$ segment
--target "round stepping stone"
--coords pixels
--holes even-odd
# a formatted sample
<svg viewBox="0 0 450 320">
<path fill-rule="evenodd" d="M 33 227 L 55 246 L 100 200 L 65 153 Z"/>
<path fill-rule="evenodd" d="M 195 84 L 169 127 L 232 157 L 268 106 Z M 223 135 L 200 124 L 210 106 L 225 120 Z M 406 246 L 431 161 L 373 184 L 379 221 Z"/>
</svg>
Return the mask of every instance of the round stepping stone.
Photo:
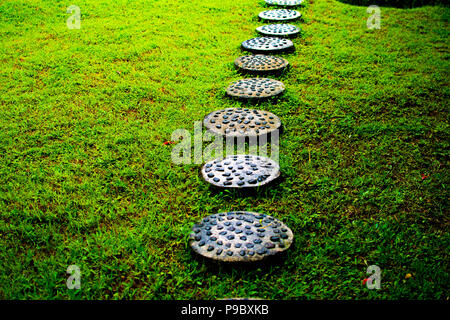
<svg viewBox="0 0 450 320">
<path fill-rule="evenodd" d="M 289 24 L 271 24 L 267 25 L 261 26 L 255 29 L 262 34 L 272 36 L 290 36 L 298 34 L 300 32 L 300 28 L 296 26 Z"/>
<path fill-rule="evenodd" d="M 284 85 L 281 81 L 265 78 L 250 78 L 248 79 L 241 79 L 230 84 L 226 91 L 228 95 L 238 98 L 251 98 L 260 99 L 278 95 L 286 89 Z"/>
<path fill-rule="evenodd" d="M 257 187 L 265 185 L 271 182 L 280 176 L 280 169 L 279 164 L 269 158 L 255 155 L 231 155 L 222 159 L 218 159 L 207 162 L 202 168 L 201 172 L 204 179 L 211 184 L 218 187 L 229 188 L 240 188 Z"/>
<path fill-rule="evenodd" d="M 246 56 L 241 56 L 235 60 L 235 66 L 240 69 L 244 71 L 251 72 L 269 72 L 280 71 L 287 67 L 289 64 L 287 60 L 283 58 L 279 57 L 264 55 L 248 55 Z"/>
<path fill-rule="evenodd" d="M 284 7 L 292 6 L 296 6 L 300 5 L 303 1 L 304 0 L 265 0 L 266 4 L 269 5 L 286 6 Z"/>
<path fill-rule="evenodd" d="M 281 127 L 281 120 L 271 112 L 252 109 L 234 108 L 229 108 L 227 109 L 219 110 L 212 112 L 205 116 L 203 123 L 208 130 L 221 135 L 234 137 L 249 136 L 257 136 L 267 134 L 273 132 Z"/>
<path fill-rule="evenodd" d="M 242 49 L 253 52 L 262 53 L 281 51 L 291 49 L 295 46 L 292 41 L 288 39 L 275 37 L 256 37 L 242 42 Z"/>
<path fill-rule="evenodd" d="M 291 20 L 299 18 L 302 15 L 299 11 L 287 9 L 277 9 L 273 10 L 270 10 L 264 11 L 259 14 L 260 19 L 271 20 L 282 21 L 287 20 Z"/>
<path fill-rule="evenodd" d="M 194 251 L 204 257 L 219 261 L 230 262 L 244 262 L 259 261 L 271 256 L 275 255 L 288 249 L 292 243 L 294 237 L 292 231 L 281 221 L 271 216 L 254 212 L 236 211 L 238 212 L 230 212 L 214 214 L 206 217 L 193 226 L 189 242 Z"/>
</svg>

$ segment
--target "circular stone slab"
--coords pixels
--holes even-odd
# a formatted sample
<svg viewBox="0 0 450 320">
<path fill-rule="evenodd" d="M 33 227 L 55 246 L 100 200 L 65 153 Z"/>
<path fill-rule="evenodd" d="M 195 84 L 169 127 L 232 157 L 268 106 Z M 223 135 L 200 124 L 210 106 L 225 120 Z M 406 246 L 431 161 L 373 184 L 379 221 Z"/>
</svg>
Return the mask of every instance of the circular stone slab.
<svg viewBox="0 0 450 320">
<path fill-rule="evenodd" d="M 229 108 L 212 112 L 205 116 L 203 123 L 209 131 L 222 135 L 234 137 L 249 136 L 257 136 L 267 134 L 281 127 L 281 121 L 277 116 L 270 112 L 252 109 L 233 108 Z"/>
<path fill-rule="evenodd" d="M 242 42 L 242 49 L 253 52 L 257 52 L 261 53 L 266 52 L 282 51 L 284 50 L 291 49 L 295 46 L 291 40 L 282 38 L 274 37 L 256 37 Z"/>
<path fill-rule="evenodd" d="M 287 67 L 289 64 L 287 60 L 283 58 L 279 57 L 264 55 L 249 55 L 245 56 L 241 56 L 234 61 L 236 67 L 248 72 L 267 72 L 280 71 Z"/>
<path fill-rule="evenodd" d="M 215 186 L 229 188 L 240 188 L 257 187 L 265 185 L 271 182 L 280 176 L 280 167 L 276 162 L 266 157 L 254 155 L 233 155 L 225 157 L 224 159 L 218 159 L 207 162 L 202 168 L 202 175 L 205 180 Z"/>
<path fill-rule="evenodd" d="M 291 20 L 299 18 L 302 15 L 299 11 L 287 9 L 277 9 L 273 10 L 270 10 L 261 12 L 258 16 L 262 19 L 269 20 L 275 20 L 279 21 L 284 20 Z"/>
<path fill-rule="evenodd" d="M 233 97 L 240 98 L 255 98 L 260 99 L 278 95 L 286 89 L 284 85 L 281 81 L 265 78 L 251 78 L 247 79 L 241 79 L 232 83 L 227 89 L 227 94 Z"/>
<path fill-rule="evenodd" d="M 204 218 L 193 226 L 189 242 L 194 251 L 204 257 L 220 261 L 229 262 L 245 262 L 258 261 L 284 251 L 288 249 L 292 243 L 294 237 L 292 231 L 281 221 L 271 216 L 253 212 L 237 211 L 239 212 L 231 212 L 215 214 Z"/>
<path fill-rule="evenodd" d="M 298 34 L 300 32 L 300 28 L 296 26 L 289 24 L 271 24 L 267 25 L 261 26 L 255 29 L 257 31 L 262 34 L 272 36 L 289 36 Z"/>
<path fill-rule="evenodd" d="M 269 5 L 275 5 L 288 7 L 289 6 L 296 6 L 300 5 L 303 1 L 304 0 L 265 0 L 266 4 Z"/>
</svg>

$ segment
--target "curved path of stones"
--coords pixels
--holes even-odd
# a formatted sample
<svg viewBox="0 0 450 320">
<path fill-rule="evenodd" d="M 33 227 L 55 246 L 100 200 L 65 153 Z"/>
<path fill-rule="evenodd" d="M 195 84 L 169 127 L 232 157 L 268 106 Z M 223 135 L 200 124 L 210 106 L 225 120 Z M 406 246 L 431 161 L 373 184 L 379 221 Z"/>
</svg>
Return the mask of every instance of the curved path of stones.
<svg viewBox="0 0 450 320">
<path fill-rule="evenodd" d="M 204 218 L 193 226 L 190 236 L 190 245 L 197 254 L 212 260 L 234 263 L 258 261 L 287 250 L 293 241 L 294 235 L 288 226 L 274 217 L 261 213 L 237 211 L 217 213 Z M 246 73 L 261 76 L 285 69 L 289 64 L 288 60 L 271 54 L 280 54 L 294 49 L 294 43 L 287 37 L 299 34 L 300 28 L 288 23 L 302 16 L 300 12 L 291 8 L 300 5 L 303 0 L 265 0 L 266 4 L 274 6 L 275 9 L 263 11 L 258 15 L 261 20 L 271 22 L 256 29 L 261 36 L 244 41 L 241 45 L 243 50 L 255 54 L 238 57 L 234 62 L 237 69 Z M 280 176 L 280 165 L 270 158 L 249 154 L 233 155 L 208 162 L 201 168 L 203 179 L 214 186 L 222 188 L 252 188 L 266 185 Z M 256 137 L 271 133 L 281 127 L 281 119 L 271 112 L 246 108 L 229 108 L 222 110 L 217 110 L 206 115 L 203 122 L 207 130 L 226 137 Z M 264 77 L 242 78 L 230 84 L 226 91 L 227 95 L 233 98 L 258 100 L 279 95 L 286 89 L 281 81 Z"/>
</svg>

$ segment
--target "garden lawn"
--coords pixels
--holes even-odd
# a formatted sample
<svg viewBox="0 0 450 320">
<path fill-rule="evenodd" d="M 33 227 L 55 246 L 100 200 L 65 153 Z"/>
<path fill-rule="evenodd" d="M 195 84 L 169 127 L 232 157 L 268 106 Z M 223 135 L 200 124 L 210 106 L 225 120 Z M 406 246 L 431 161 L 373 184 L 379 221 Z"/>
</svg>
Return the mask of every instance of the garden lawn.
<svg viewBox="0 0 450 320">
<path fill-rule="evenodd" d="M 193 133 L 194 123 L 216 109 L 249 105 L 225 96 L 225 87 L 240 77 L 232 62 L 241 55 L 240 42 L 256 36 L 257 14 L 267 8 L 262 0 L 135 0 L 79 0 L 70 2 L 50 0 L 8 0 L 0 2 L 0 299 L 217 299 L 229 297 L 256 297 L 270 299 L 449 299 L 448 177 L 449 145 L 449 8 L 429 6 L 412 9 L 381 8 L 381 29 L 367 30 L 367 9 L 330 0 L 309 0 L 301 10 L 304 19 L 294 23 L 303 28 L 302 36 L 294 40 L 296 52 L 285 55 L 292 67 L 289 71 L 275 78 L 284 82 L 287 89 L 282 97 L 249 106 L 277 113 L 284 125 L 280 146 L 280 163 L 284 179 L 276 186 L 245 195 L 234 191 L 215 191 L 199 177 L 199 165 L 174 165 L 171 160 L 172 145 L 166 143 L 175 129 L 184 128 Z M 207 215 L 232 210 L 249 210 L 273 215 L 288 224 L 295 234 L 294 244 L 283 259 L 270 264 L 231 268 L 198 260 L 187 245 L 191 224 Z M 381 267 L 381 290 L 369 290 L 362 282 L 369 264 Z M 66 8 L 73 3 L 81 8 L 81 30 L 68 29 Z M 66 286 L 68 265 L 81 267 L 81 290 L 69 290 Z"/>
</svg>

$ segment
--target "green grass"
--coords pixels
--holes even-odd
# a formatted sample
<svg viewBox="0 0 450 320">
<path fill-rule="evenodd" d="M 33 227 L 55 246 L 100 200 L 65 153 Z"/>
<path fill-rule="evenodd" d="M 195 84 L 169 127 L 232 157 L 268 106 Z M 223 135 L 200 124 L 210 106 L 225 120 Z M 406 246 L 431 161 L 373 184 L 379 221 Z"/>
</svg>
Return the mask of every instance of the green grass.
<svg viewBox="0 0 450 320">
<path fill-rule="evenodd" d="M 365 6 L 367 7 L 371 5 L 385 6 L 403 8 L 411 8 L 423 6 L 428 5 L 437 5 L 448 6 L 449 4 L 447 0 L 338 0 L 344 3 L 347 3 L 360 6 Z"/>
<path fill-rule="evenodd" d="M 243 40 L 256 36 L 257 14 L 265 8 L 263 0 L 173 0 L 169 1 L 81 0 L 73 2 L 43 0 L 1 1 L 0 7 L 0 299 L 215 299 L 235 296 L 274 299 L 449 299 L 449 217 L 448 213 L 449 87 L 449 8 L 427 6 L 413 9 L 381 8 L 381 30 L 367 30 L 367 9 L 331 0 L 309 0 L 303 8 L 302 37 L 295 39 L 296 53 L 285 55 L 293 68 L 280 77 L 288 89 L 278 101 L 265 101 L 255 106 L 278 114 L 286 127 L 281 139 L 280 162 L 284 179 L 280 185 L 245 196 L 236 192 L 211 190 L 198 176 L 199 165 L 173 165 L 170 158 L 172 146 L 163 144 L 175 129 L 185 128 L 193 132 L 193 123 L 215 109 L 246 105 L 225 97 L 224 90 L 229 83 L 241 77 L 232 66 Z M 231 210 L 252 210 L 270 214 L 289 224 L 296 238 L 285 259 L 273 264 L 245 268 L 223 267 L 195 259 L 186 241 L 192 224 L 206 215 Z M 381 290 L 368 290 L 362 283 L 368 265 L 381 267 Z M 73 263 L 81 267 L 81 290 L 66 289 L 66 268 Z M 73 3 L 81 8 L 81 30 L 68 30 L 66 8 Z M 421 174 L 430 175 L 422 181 Z"/>
</svg>

